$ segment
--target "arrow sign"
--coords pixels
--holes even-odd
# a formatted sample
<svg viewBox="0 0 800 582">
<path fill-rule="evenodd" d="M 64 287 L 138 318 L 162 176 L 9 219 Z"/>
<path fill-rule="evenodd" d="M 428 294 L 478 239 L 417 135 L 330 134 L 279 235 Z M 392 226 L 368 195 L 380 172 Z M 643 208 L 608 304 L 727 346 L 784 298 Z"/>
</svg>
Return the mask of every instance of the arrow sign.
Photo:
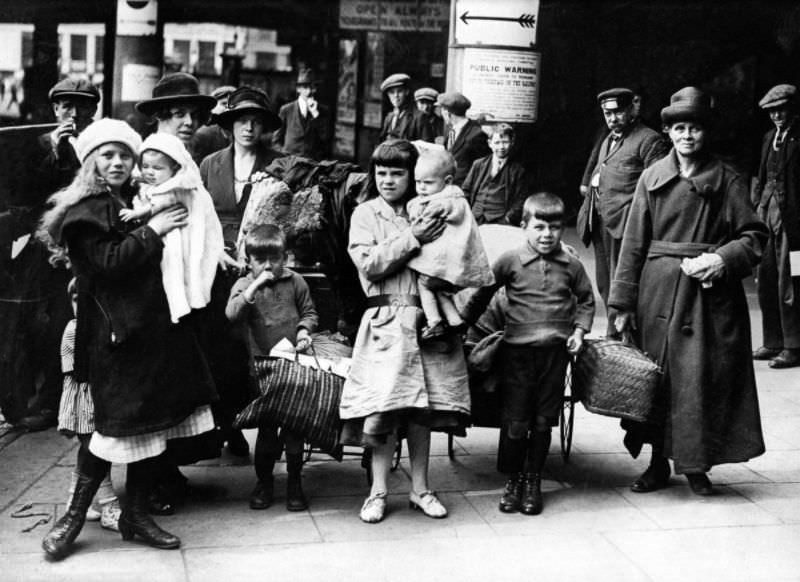
<svg viewBox="0 0 800 582">
<path fill-rule="evenodd" d="M 485 0 L 451 0 L 455 5 L 451 13 L 451 25 L 453 32 L 455 45 L 468 46 L 476 46 L 485 45 L 530 48 L 535 46 L 539 20 L 538 16 L 540 0 L 494 0 L 490 3 Z"/>
<path fill-rule="evenodd" d="M 469 25 L 469 20 L 499 21 L 516 22 L 523 28 L 534 28 L 536 21 L 536 14 L 522 14 L 518 17 L 492 16 L 470 16 L 468 11 L 466 11 L 461 15 L 460 19 L 465 25 Z"/>
</svg>

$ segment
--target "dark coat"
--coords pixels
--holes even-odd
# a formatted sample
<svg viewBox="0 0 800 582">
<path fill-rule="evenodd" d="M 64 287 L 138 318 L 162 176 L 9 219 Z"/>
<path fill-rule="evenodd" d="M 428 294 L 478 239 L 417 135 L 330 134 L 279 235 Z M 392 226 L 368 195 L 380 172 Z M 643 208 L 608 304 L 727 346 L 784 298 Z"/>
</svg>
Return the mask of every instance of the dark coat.
<svg viewBox="0 0 800 582">
<path fill-rule="evenodd" d="M 201 162 L 200 169 L 201 179 L 212 197 L 216 211 L 223 227 L 223 236 L 227 246 L 237 240 L 240 225 L 246 203 L 244 196 L 237 206 L 234 183 L 234 144 L 226 148 L 208 156 Z M 260 144 L 256 151 L 256 158 L 251 174 L 263 170 L 276 158 L 281 157 L 280 153 Z"/>
<path fill-rule="evenodd" d="M 664 420 L 666 455 L 674 459 L 677 473 L 705 471 L 716 464 L 745 461 L 764 452 L 752 357 L 748 307 L 741 280 L 749 275 L 759 261 L 768 231 L 752 210 L 743 180 L 732 168 L 711 157 L 691 180 L 680 178 L 675 151 L 643 172 L 635 194 L 610 295 L 609 307 L 636 313 L 639 346 L 658 361 L 664 372 L 661 391 L 668 406 Z M 723 258 L 726 273 L 709 288 L 702 288 L 699 280 L 686 276 L 679 266 L 684 257 L 698 256 L 702 252 L 715 252 Z"/>
<path fill-rule="evenodd" d="M 596 211 L 607 231 L 616 239 L 621 239 L 635 188 L 642 171 L 667 154 L 669 148 L 662 136 L 639 122 L 635 122 L 623 135 L 619 144 L 608 153 L 606 143 L 608 133 L 595 144 L 584 174 L 585 179 L 599 172 L 599 198 L 596 202 Z M 578 215 L 577 229 L 585 243 L 588 239 L 587 234 L 591 222 L 592 196 L 586 195 Z"/>
<path fill-rule="evenodd" d="M 456 172 L 454 178 L 453 183 L 460 186 L 464 181 L 474 161 L 491 153 L 488 143 L 487 135 L 483 131 L 478 123 L 470 119 L 462 128 L 458 134 L 454 142 L 448 149 L 455 159 L 456 163 Z M 452 126 L 446 125 L 444 132 L 445 139 L 446 139 Z"/>
<path fill-rule="evenodd" d="M 122 204 L 108 193 L 102 193 L 84 199 L 67 211 L 61 230 L 78 283 L 78 305 L 74 374 L 77 381 L 89 381 L 94 402 L 96 428 L 101 434 L 119 437 L 151 432 L 177 425 L 199 406 L 209 404 L 217 398 L 212 379 L 193 332 L 185 323 L 172 324 L 162 281 L 160 263 L 163 246 L 161 238 L 148 226 L 135 227 L 118 219 Z"/>
<path fill-rule="evenodd" d="M 330 148 L 329 114 L 326 107 L 319 105 L 319 114 L 315 119 L 309 114 L 305 119 L 301 114 L 297 99 L 282 106 L 279 111 L 279 116 L 283 122 L 282 126 L 273 133 L 273 143 L 276 148 L 288 154 L 297 155 L 317 160 L 328 159 Z"/>
<path fill-rule="evenodd" d="M 533 193 L 531 189 L 531 181 L 524 168 L 518 163 L 508 160 L 499 173 L 503 179 L 504 193 L 505 217 L 494 222 L 518 225 L 522 215 L 522 207 L 527 196 Z M 484 183 L 491 178 L 492 154 L 474 161 L 462 185 L 462 189 L 471 206 L 474 206 L 476 197 Z"/>
<path fill-rule="evenodd" d="M 434 137 L 432 128 L 425 118 L 424 115 L 413 103 L 403 108 L 403 112 L 394 129 L 390 129 L 393 116 L 393 112 L 388 113 L 384 119 L 380 135 L 381 142 L 391 138 L 404 139 L 409 141 L 422 140 L 430 142 L 434 142 Z"/>
<path fill-rule="evenodd" d="M 783 169 L 778 171 L 779 178 L 773 189 L 780 211 L 782 225 L 787 237 L 790 250 L 800 250 L 800 154 L 800 121 L 796 121 L 788 132 L 785 144 L 786 149 Z M 775 137 L 776 130 L 774 128 L 765 135 L 762 146 L 761 159 L 757 183 L 754 190 L 753 199 L 760 216 L 764 217 L 769 200 L 769 196 L 764 196 L 767 179 L 767 162 L 770 148 Z"/>
</svg>

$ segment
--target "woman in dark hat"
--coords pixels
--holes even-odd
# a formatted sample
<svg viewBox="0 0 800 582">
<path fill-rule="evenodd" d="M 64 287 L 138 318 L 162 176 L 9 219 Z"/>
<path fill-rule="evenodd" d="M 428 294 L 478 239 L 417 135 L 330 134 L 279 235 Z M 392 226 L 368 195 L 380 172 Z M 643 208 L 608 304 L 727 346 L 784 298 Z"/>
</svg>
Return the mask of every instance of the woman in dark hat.
<svg viewBox="0 0 800 582">
<path fill-rule="evenodd" d="M 267 147 L 262 137 L 280 127 L 281 119 L 272 112 L 268 95 L 260 89 L 246 86 L 238 89 L 229 96 L 227 110 L 216 114 L 216 122 L 233 137 L 233 143 L 228 147 L 207 156 L 200 164 L 201 177 L 214 202 L 215 209 L 222 224 L 226 250 L 234 260 L 241 260 L 236 254 L 236 242 L 243 215 L 252 187 L 251 177 L 282 155 Z M 217 421 L 230 452 L 238 456 L 247 456 L 249 447 L 240 431 L 231 429 L 232 418 L 248 403 L 248 363 L 246 342 L 235 331 L 225 316 L 225 308 L 232 287 L 240 274 L 236 269 L 218 270 L 208 310 L 206 326 L 210 344 L 208 354 L 213 374 L 221 400 L 217 413 Z"/>
<path fill-rule="evenodd" d="M 668 486 L 672 458 L 675 472 L 685 474 L 694 494 L 711 495 L 712 487 L 706 473 L 713 465 L 746 461 L 764 452 L 753 365 L 748 308 L 741 280 L 749 275 L 760 260 L 768 232 L 750 207 L 747 183 L 730 167 L 709 154 L 706 146 L 714 112 L 710 97 L 698 89 L 689 86 L 675 93 L 660 115 L 674 147 L 668 155 L 645 170 L 639 180 L 624 235 L 615 279 L 612 283 L 609 302 L 618 331 L 631 330 L 640 348 L 656 359 L 663 371 L 659 393 L 661 414 L 649 425 L 624 421 L 626 447 L 636 456 L 645 442 L 653 445 L 650 466 L 631 486 L 632 491 L 644 493 Z"/>
<path fill-rule="evenodd" d="M 138 111 L 156 120 L 157 126 L 156 131 L 170 134 L 179 138 L 190 152 L 193 153 L 191 143 L 197 129 L 208 120 L 211 110 L 216 104 L 216 99 L 211 96 L 200 94 L 198 80 L 193 76 L 186 73 L 178 72 L 164 75 L 157 83 L 153 90 L 151 99 L 139 102 L 135 106 Z M 193 155 L 194 161 L 198 163 L 202 161 Z"/>
</svg>

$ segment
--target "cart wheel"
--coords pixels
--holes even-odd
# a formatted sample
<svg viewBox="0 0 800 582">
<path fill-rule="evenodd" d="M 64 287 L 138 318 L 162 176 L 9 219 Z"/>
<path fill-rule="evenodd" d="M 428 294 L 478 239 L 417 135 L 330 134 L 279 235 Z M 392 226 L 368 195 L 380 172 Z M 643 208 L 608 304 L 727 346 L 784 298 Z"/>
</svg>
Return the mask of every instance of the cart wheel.
<svg viewBox="0 0 800 582">
<path fill-rule="evenodd" d="M 398 438 L 396 445 L 394 453 L 394 457 L 393 462 L 391 467 L 391 471 L 395 471 L 399 466 L 402 454 L 402 440 Z"/>
<path fill-rule="evenodd" d="M 560 437 L 562 457 L 565 462 L 569 459 L 572 443 L 574 424 L 574 403 L 571 390 L 572 370 L 571 361 L 568 365 L 565 377 L 565 393 L 562 407 L 560 411 Z"/>
</svg>

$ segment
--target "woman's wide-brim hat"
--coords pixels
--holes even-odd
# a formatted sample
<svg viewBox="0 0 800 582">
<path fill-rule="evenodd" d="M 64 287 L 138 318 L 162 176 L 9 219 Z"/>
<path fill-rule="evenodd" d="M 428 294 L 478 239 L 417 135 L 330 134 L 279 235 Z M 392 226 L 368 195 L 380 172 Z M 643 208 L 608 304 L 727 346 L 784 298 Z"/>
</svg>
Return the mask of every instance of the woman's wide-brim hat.
<svg viewBox="0 0 800 582">
<path fill-rule="evenodd" d="M 190 105 L 208 113 L 216 104 L 216 99 L 209 95 L 200 94 L 198 80 L 193 76 L 187 73 L 178 72 L 164 75 L 157 83 L 152 91 L 152 98 L 135 104 L 135 108 L 140 112 L 151 117 L 164 108 L 174 105 Z"/>
<path fill-rule="evenodd" d="M 271 109 L 268 95 L 261 89 L 246 86 L 238 89 L 231 94 L 228 100 L 228 108 L 215 116 L 216 123 L 221 126 L 227 128 L 231 127 L 236 119 L 245 113 L 255 113 L 261 116 L 265 131 L 273 131 L 282 126 L 282 120 Z"/>
<path fill-rule="evenodd" d="M 667 125 L 682 121 L 690 121 L 708 125 L 713 121 L 714 115 L 713 99 L 701 90 L 695 87 L 685 87 L 672 95 L 670 99 L 670 105 L 662 109 L 661 114 L 662 122 Z"/>
</svg>

